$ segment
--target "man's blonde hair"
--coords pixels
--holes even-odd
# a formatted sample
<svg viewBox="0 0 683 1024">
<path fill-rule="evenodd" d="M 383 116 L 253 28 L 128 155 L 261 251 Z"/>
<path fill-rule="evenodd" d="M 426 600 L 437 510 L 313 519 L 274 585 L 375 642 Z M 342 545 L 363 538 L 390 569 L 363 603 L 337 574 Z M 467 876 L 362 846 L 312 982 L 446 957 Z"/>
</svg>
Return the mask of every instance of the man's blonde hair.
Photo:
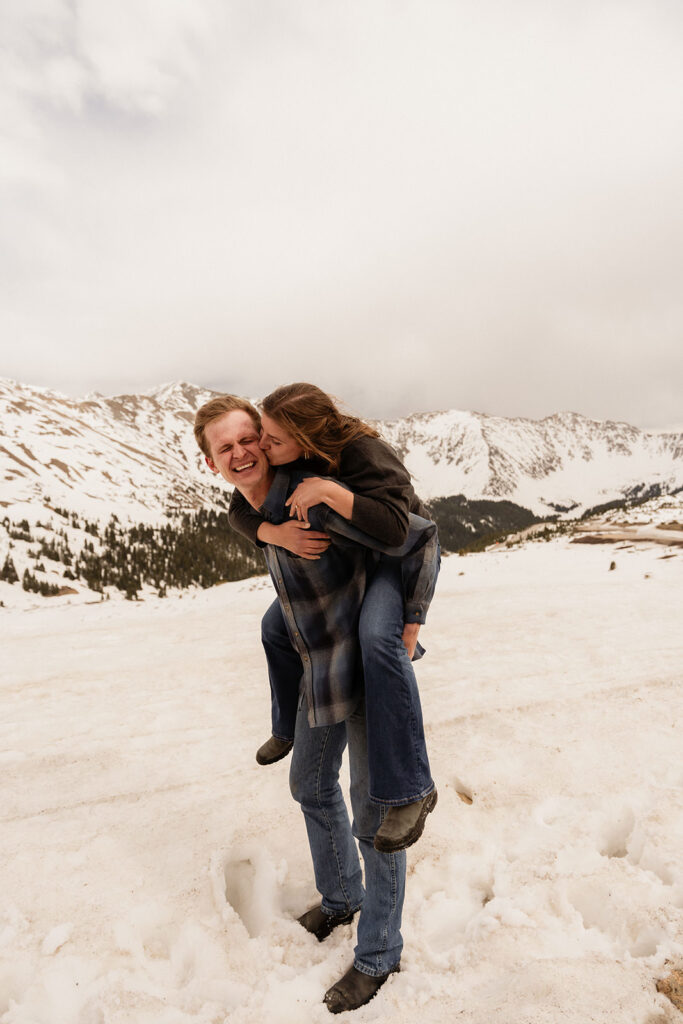
<svg viewBox="0 0 683 1024">
<path fill-rule="evenodd" d="M 237 396 L 227 394 L 218 396 L 203 404 L 196 412 L 194 424 L 194 433 L 198 446 L 207 458 L 213 458 L 208 445 L 205 434 L 206 426 L 211 422 L 232 411 L 245 411 L 252 419 L 258 433 L 261 429 L 261 422 L 260 415 L 250 402 Z"/>
</svg>

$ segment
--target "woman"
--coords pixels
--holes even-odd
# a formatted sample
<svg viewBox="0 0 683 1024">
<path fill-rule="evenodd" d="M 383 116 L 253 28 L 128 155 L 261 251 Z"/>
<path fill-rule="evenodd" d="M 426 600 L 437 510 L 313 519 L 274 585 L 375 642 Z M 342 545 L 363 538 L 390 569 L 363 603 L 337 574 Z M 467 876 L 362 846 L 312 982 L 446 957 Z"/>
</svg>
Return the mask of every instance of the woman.
<svg viewBox="0 0 683 1024">
<path fill-rule="evenodd" d="M 293 523 L 277 526 L 255 517 L 237 491 L 233 493 L 230 510 L 231 525 L 254 542 L 279 545 L 304 557 L 319 558 L 328 542 L 321 534 L 309 535 L 304 528 L 309 507 L 323 502 L 354 526 L 386 544 L 400 547 L 408 534 L 409 512 L 430 518 L 411 486 L 409 474 L 389 445 L 381 439 L 376 431 L 358 418 L 344 415 L 329 396 L 312 384 L 300 383 L 278 388 L 262 401 L 262 445 L 272 465 L 283 465 L 303 458 L 309 470 L 326 474 L 305 479 L 287 499 Z M 436 803 L 436 792 L 429 767 L 417 684 L 411 662 L 425 610 L 404 607 L 400 559 L 378 555 L 365 595 L 358 627 L 365 683 L 371 800 L 391 806 L 377 840 L 378 848 L 397 849 L 411 844 L 420 836 L 426 816 Z M 264 618 L 263 639 L 268 659 L 273 703 L 273 736 L 258 752 L 259 763 L 271 763 L 289 752 L 298 698 L 298 672 L 282 673 L 278 667 L 289 640 L 282 616 L 274 605 Z"/>
</svg>

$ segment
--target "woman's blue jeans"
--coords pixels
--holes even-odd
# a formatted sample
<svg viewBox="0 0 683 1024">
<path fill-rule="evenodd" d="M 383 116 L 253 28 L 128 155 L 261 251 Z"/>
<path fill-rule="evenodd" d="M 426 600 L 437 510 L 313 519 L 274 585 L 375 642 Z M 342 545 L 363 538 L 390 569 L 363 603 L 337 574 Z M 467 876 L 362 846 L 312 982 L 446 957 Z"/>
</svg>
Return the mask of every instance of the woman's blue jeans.
<svg viewBox="0 0 683 1024">
<path fill-rule="evenodd" d="M 291 793 L 303 810 L 313 863 L 316 886 L 322 898 L 322 910 L 331 915 L 345 914 L 360 908 L 354 964 L 359 971 L 372 976 L 385 975 L 399 963 L 403 944 L 400 929 L 405 890 L 406 851 L 390 854 L 377 852 L 373 845 L 374 836 L 385 814 L 385 808 L 371 802 L 368 796 L 368 763 L 364 707 L 363 700 L 348 720 L 334 726 L 310 727 L 307 720 L 307 710 L 303 701 L 296 718 L 290 777 Z M 353 822 L 351 826 L 339 781 L 342 754 L 348 742 Z M 365 870 L 365 890 L 363 884 L 359 858 L 354 836 L 358 839 Z"/>
<path fill-rule="evenodd" d="M 411 803 L 423 797 L 434 788 L 427 754 L 419 692 L 412 664 L 402 640 L 404 612 L 400 561 L 383 556 L 369 581 L 360 615 L 359 634 L 365 683 L 369 769 L 369 792 L 371 800 L 397 806 Z M 291 644 L 279 603 L 275 600 L 264 616 L 262 622 L 262 639 L 267 659 L 271 691 L 272 734 L 281 739 L 292 739 L 294 732 L 302 668 L 299 656 Z"/>
</svg>

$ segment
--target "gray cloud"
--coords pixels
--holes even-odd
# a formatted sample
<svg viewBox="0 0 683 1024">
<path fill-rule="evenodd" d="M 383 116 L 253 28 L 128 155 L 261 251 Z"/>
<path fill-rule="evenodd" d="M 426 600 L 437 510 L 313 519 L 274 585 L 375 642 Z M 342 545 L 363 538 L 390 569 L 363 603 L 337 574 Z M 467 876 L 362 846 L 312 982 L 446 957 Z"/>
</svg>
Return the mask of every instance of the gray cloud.
<svg viewBox="0 0 683 1024">
<path fill-rule="evenodd" d="M 259 395 L 283 380 L 312 379 L 342 395 L 370 416 L 458 406 L 511 415 L 544 415 L 563 408 L 650 424 L 681 420 L 683 311 L 678 269 L 683 263 L 683 227 L 679 196 L 683 166 L 683 71 L 680 60 L 683 19 L 679 6 L 661 2 L 441 2 L 284 2 L 222 4 L 200 0 L 81 0 L 77 3 L 15 2 L 2 17 L 7 50 L 0 72 L 4 175 L 0 174 L 3 374 L 72 391 L 131 389 L 178 377 Z"/>
</svg>

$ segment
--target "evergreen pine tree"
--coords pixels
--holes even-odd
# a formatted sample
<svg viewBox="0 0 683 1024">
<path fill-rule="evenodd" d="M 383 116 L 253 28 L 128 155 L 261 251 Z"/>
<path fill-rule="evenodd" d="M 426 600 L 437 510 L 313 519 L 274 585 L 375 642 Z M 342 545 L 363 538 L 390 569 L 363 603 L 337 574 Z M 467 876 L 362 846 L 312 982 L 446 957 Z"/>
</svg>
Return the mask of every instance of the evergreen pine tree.
<svg viewBox="0 0 683 1024">
<path fill-rule="evenodd" d="M 11 584 L 18 582 L 19 578 L 16 568 L 13 561 L 8 553 L 1 571 L 0 572 L 0 579 Z"/>
</svg>

